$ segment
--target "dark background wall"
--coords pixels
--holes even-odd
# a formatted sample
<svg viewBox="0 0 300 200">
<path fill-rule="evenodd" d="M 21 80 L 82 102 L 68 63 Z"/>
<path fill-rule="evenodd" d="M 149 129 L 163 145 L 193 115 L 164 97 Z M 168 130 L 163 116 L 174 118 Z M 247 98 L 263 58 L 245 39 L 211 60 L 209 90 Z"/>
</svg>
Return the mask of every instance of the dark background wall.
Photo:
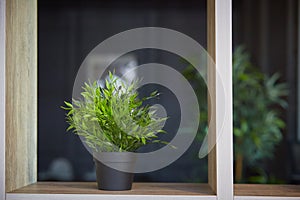
<svg viewBox="0 0 300 200">
<path fill-rule="evenodd" d="M 196 40 L 205 47 L 206 43 L 206 1 L 123 1 L 119 0 L 113 1 L 98 1 L 94 0 L 84 1 L 55 1 L 39 0 L 39 131 L 38 140 L 39 148 L 38 167 L 40 180 L 54 179 L 89 180 L 93 178 L 93 163 L 92 158 L 83 146 L 77 136 L 65 133 L 67 126 L 64 120 L 64 112 L 60 107 L 65 99 L 70 101 L 73 84 L 78 69 L 86 55 L 98 44 L 110 36 L 129 29 L 148 26 L 158 26 L 173 29 L 186 34 Z M 201 143 L 195 141 L 187 153 L 181 158 L 170 166 L 156 172 L 137 175 L 135 177 L 136 181 L 207 181 L 207 169 L 206 159 L 198 160 L 197 155 Z M 165 52 L 160 52 L 152 50 L 134 52 L 139 64 L 154 62 L 166 64 L 179 69 L 185 65 L 172 55 Z M 75 174 L 68 176 L 62 174 L 69 174 L 68 170 L 61 170 L 68 167 L 70 163 Z M 176 127 L 176 120 L 167 127 L 169 133 L 174 133 L 172 127 Z M 173 104 L 165 97 L 165 104 Z"/>
<path fill-rule="evenodd" d="M 148 26 L 155 26 L 164 27 L 176 30 L 188 35 L 206 47 L 206 0 L 173 0 L 155 1 L 116 0 L 112 1 L 94 0 L 78 0 L 74 1 L 68 0 L 39 0 L 39 23 L 39 84 L 39 108 L 38 160 L 39 180 L 55 179 L 82 180 L 93 180 L 93 160 L 76 136 L 65 132 L 67 125 L 64 121 L 64 111 L 59 108 L 65 100 L 70 100 L 74 80 L 78 69 L 85 56 L 98 44 L 107 38 L 119 32 L 134 28 Z M 294 155 L 290 147 L 295 143 L 297 111 L 296 99 L 297 37 L 297 0 L 264 1 L 254 0 L 233 0 L 233 47 L 244 44 L 252 56 L 252 61 L 264 72 L 270 74 L 279 71 L 282 75 L 282 80 L 289 83 L 290 94 L 288 98 L 289 104 L 288 111 L 281 111 L 287 122 L 284 139 L 276 150 L 274 161 L 266 160 L 265 164 L 270 174 L 286 182 L 290 181 L 291 174 L 294 167 L 293 160 Z M 196 140 L 187 153 L 173 164 L 159 171 L 135 176 L 137 181 L 200 181 L 205 182 L 207 178 L 207 161 L 197 159 L 197 155 L 200 145 Z M 137 52 L 139 64 L 151 61 L 169 64 L 176 66 L 180 69 L 183 65 L 166 53 L 152 51 L 144 52 Z M 68 167 L 68 162 L 75 173 L 71 176 L 57 176 L 52 172 Z M 55 165 L 52 163 L 59 158 L 61 162 Z"/>
</svg>

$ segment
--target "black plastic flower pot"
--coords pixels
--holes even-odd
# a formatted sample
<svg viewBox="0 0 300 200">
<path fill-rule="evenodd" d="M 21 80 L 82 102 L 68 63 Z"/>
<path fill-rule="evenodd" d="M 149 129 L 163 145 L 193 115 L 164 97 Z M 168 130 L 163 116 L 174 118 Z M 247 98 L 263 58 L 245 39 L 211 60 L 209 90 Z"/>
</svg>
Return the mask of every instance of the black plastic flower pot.
<svg viewBox="0 0 300 200">
<path fill-rule="evenodd" d="M 101 190 L 119 191 L 124 190 L 130 190 L 132 187 L 132 185 L 134 174 L 129 172 L 134 168 L 135 160 L 133 154 L 129 152 L 103 152 L 94 154 L 94 160 L 96 167 L 96 173 L 98 189 Z"/>
</svg>

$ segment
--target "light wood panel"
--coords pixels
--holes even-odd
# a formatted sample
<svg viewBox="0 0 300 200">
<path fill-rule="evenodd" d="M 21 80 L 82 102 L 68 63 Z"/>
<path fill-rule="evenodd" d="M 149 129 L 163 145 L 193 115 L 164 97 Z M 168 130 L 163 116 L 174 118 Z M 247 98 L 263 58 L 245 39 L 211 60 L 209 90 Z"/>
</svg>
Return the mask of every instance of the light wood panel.
<svg viewBox="0 0 300 200">
<path fill-rule="evenodd" d="M 0 0 L 0 199 L 5 199 L 5 162 L 4 164 L 5 158 L 5 8 L 5 2 L 4 0 Z"/>
<path fill-rule="evenodd" d="M 37 171 L 36 163 L 37 153 L 37 145 L 36 141 L 37 135 L 37 4 L 36 0 L 10 0 L 6 2 L 6 92 L 6 150 L 5 154 L 6 176 L 5 181 L 6 191 L 11 191 L 36 181 Z"/>
<path fill-rule="evenodd" d="M 208 114 L 209 124 L 208 137 L 208 149 L 211 149 L 211 146 L 215 144 L 216 138 L 216 81 L 216 70 L 215 66 L 208 66 L 207 70 L 208 74 L 207 79 L 209 91 L 212 91 L 208 95 Z M 215 46 L 216 35 L 215 32 L 215 0 L 207 0 L 207 50 L 214 62 L 216 57 Z M 216 192 L 217 171 L 216 166 L 217 166 L 216 153 L 216 146 L 214 146 L 211 151 L 208 155 L 208 182 L 212 189 Z"/>
</svg>

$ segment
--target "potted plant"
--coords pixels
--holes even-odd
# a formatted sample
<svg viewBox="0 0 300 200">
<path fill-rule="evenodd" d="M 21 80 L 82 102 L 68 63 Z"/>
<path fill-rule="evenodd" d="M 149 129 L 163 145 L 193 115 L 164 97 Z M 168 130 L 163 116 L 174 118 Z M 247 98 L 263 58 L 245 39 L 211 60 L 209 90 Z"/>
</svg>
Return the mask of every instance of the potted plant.
<svg viewBox="0 0 300 200">
<path fill-rule="evenodd" d="M 81 101 L 72 99 L 72 103 L 66 101 L 64 109 L 67 111 L 66 120 L 69 124 L 67 131 L 71 130 L 82 138 L 86 146 L 92 150 L 96 169 L 98 189 L 109 190 L 127 190 L 131 189 L 133 178 L 132 168 L 134 167 L 134 158 L 133 153 L 139 148 L 150 143 L 165 142 L 157 139 L 157 133 L 165 132 L 160 128 L 167 118 L 161 118 L 156 115 L 156 109 L 148 105 L 144 105 L 146 100 L 158 97 L 159 93 L 156 91 L 152 92 L 148 97 L 139 98 L 137 90 L 138 82 L 134 81 L 127 85 L 109 71 L 109 79 L 105 81 L 105 87 L 101 87 L 97 81 L 90 83 L 84 83 Z M 116 170 L 121 168 L 123 170 Z"/>
</svg>

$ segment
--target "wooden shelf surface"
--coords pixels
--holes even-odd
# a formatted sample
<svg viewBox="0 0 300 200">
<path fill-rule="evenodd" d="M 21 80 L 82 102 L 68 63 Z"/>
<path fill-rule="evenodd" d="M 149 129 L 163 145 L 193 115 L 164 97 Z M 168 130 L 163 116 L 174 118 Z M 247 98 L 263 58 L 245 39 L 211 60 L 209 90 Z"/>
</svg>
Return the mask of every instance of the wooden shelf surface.
<svg viewBox="0 0 300 200">
<path fill-rule="evenodd" d="M 234 187 L 234 195 L 237 196 L 265 196 L 284 197 L 300 197 L 300 185 L 285 185 L 265 184 L 235 184 Z"/>
<path fill-rule="evenodd" d="M 10 192 L 11 193 L 36 194 L 100 194 L 123 195 L 168 195 L 203 196 L 215 196 L 215 194 L 212 190 L 208 184 L 190 183 L 134 183 L 132 190 L 126 191 L 108 191 L 98 190 L 95 182 L 39 182 L 32 184 Z"/>
<path fill-rule="evenodd" d="M 108 191 L 98 190 L 95 182 L 38 182 L 33 184 L 26 186 L 8 193 L 9 194 L 68 194 L 107 195 L 170 195 L 174 196 L 178 195 L 187 196 L 216 196 L 208 184 L 192 183 L 134 183 L 132 190 L 126 191 Z M 234 184 L 234 196 L 259 196 L 282 197 L 300 197 L 300 185 L 283 185 L 249 184 Z"/>
</svg>

